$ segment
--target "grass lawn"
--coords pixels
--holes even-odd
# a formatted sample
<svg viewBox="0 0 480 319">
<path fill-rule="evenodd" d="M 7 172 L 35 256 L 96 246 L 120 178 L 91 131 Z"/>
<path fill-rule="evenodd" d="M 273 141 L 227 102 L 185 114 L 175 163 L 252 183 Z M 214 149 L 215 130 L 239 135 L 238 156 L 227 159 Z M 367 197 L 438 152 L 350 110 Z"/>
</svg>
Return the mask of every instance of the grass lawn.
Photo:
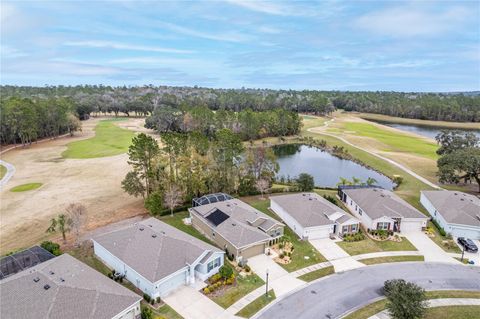
<svg viewBox="0 0 480 319">
<path fill-rule="evenodd" d="M 480 306 L 475 306 L 469 305 L 471 306 L 454 306 L 436 307 L 427 309 L 425 314 L 424 319 L 450 319 L 454 318 L 463 319 L 480 319 Z"/>
<path fill-rule="evenodd" d="M 456 253 L 460 253 L 462 252 L 460 248 L 455 244 L 456 245 L 447 246 L 442 242 L 448 239 L 446 237 L 441 235 L 435 225 L 430 221 L 428 223 L 428 227 L 432 228 L 434 231 L 434 237 L 429 237 L 429 238 L 444 250 L 447 252 Z"/>
<path fill-rule="evenodd" d="M 210 244 L 216 246 L 214 243 L 207 238 L 191 225 L 185 225 L 182 220 L 187 217 L 189 217 L 189 213 L 187 211 L 175 212 L 173 216 L 168 215 L 157 217 L 160 220 L 186 233 L 201 240 Z"/>
<path fill-rule="evenodd" d="M 42 186 L 44 184 L 40 183 L 26 183 L 28 184 L 24 184 L 16 186 L 10 189 L 11 192 L 21 192 L 33 190 L 38 188 Z"/>
<path fill-rule="evenodd" d="M 305 274 L 297 278 L 308 282 L 309 282 L 334 273 L 334 268 L 333 266 L 329 266 L 329 267 L 322 268 Z"/>
<path fill-rule="evenodd" d="M 229 286 L 221 295 L 217 296 L 209 295 L 210 298 L 216 303 L 222 307 L 226 309 L 237 301 L 251 292 L 264 284 L 263 280 L 255 274 L 251 274 L 244 277 L 240 276 L 234 269 L 234 271 L 236 278 L 236 286 Z"/>
<path fill-rule="evenodd" d="M 271 302 L 276 299 L 275 292 L 271 289 L 266 297 L 263 293 L 260 297 L 259 297 L 243 308 L 235 315 L 246 318 L 250 318 L 260 310 L 262 309 Z"/>
<path fill-rule="evenodd" d="M 424 120 L 404 118 L 390 116 L 378 114 L 368 113 L 360 113 L 356 116 L 368 120 L 378 121 L 382 121 L 390 123 L 406 124 L 423 126 L 427 126 L 440 127 L 454 129 L 456 128 L 461 129 L 473 129 L 480 130 L 480 123 L 464 122 L 452 122 L 442 121 Z"/>
<path fill-rule="evenodd" d="M 4 179 L 2 178 L 6 175 L 7 171 L 7 168 L 5 166 L 1 165 L 0 166 L 0 179 Z"/>
<path fill-rule="evenodd" d="M 366 235 L 364 240 L 356 242 L 337 242 L 337 244 L 349 254 L 352 255 L 357 255 L 376 252 L 389 251 L 418 251 L 404 236 L 401 242 L 387 241 L 376 241 L 372 239 L 367 236 Z"/>
<path fill-rule="evenodd" d="M 301 241 L 295 233 L 287 226 L 284 227 L 284 235 L 289 238 L 294 247 L 294 250 L 291 256 L 292 260 L 289 264 L 278 264 L 289 272 L 304 268 L 308 266 L 327 261 L 308 241 Z M 263 200 L 258 197 L 246 197 L 241 199 L 243 200 L 252 206 L 277 220 L 281 220 L 278 216 L 268 209 L 270 202 L 267 198 Z M 308 259 L 304 259 L 307 255 Z"/>
<path fill-rule="evenodd" d="M 386 309 L 386 299 L 382 299 L 368 305 L 362 308 L 357 310 L 342 319 L 366 319 L 373 315 Z M 480 292 L 476 291 L 450 291 L 446 290 L 444 291 L 430 291 L 426 292 L 427 299 L 452 298 L 480 298 Z M 464 317 L 456 317 L 452 316 L 447 318 L 460 318 L 464 319 Z M 437 318 L 435 317 L 427 317 L 430 318 Z"/>
<path fill-rule="evenodd" d="M 367 259 L 359 260 L 360 262 L 365 264 L 368 265 L 384 263 L 402 262 L 417 261 L 424 261 L 424 256 L 390 256 L 386 257 L 370 258 Z"/>
<path fill-rule="evenodd" d="M 98 123 L 95 128 L 95 136 L 91 138 L 70 143 L 67 145 L 68 149 L 61 154 L 65 158 L 83 159 L 90 158 L 105 157 L 117 155 L 127 152 L 135 133 L 132 131 L 118 127 L 114 124 L 115 120 L 103 120 Z"/>
<path fill-rule="evenodd" d="M 158 309 L 151 308 L 153 312 L 154 315 L 154 319 L 182 319 L 184 318 L 180 315 L 172 308 L 167 304 L 165 304 Z"/>
<path fill-rule="evenodd" d="M 379 141 L 389 148 L 383 150 L 386 151 L 409 153 L 436 160 L 438 156 L 436 152 L 439 146 L 435 143 L 426 141 L 426 140 L 408 135 L 382 129 L 372 124 L 366 123 L 361 123 L 346 122 L 343 124 L 346 131 L 353 131 L 356 136 L 363 136 L 375 139 Z"/>
</svg>

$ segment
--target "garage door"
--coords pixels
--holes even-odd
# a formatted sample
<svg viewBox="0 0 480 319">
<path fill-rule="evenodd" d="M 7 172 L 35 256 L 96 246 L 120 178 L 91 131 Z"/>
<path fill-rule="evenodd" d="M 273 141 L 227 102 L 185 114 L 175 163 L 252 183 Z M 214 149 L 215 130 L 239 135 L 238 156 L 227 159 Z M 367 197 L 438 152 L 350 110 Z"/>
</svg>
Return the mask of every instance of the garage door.
<svg viewBox="0 0 480 319">
<path fill-rule="evenodd" d="M 401 223 L 400 227 L 401 229 L 401 233 L 416 232 L 417 232 L 421 231 L 422 227 L 422 222 L 420 221 L 408 221 L 402 220 Z"/>
<path fill-rule="evenodd" d="M 247 259 L 265 253 L 265 244 L 260 244 L 252 247 L 246 248 L 247 249 L 241 251 L 241 255 L 240 256 L 245 259 Z"/>
<path fill-rule="evenodd" d="M 306 229 L 305 233 L 309 240 L 317 239 L 328 238 L 331 232 L 332 234 L 333 230 L 331 227 L 325 227 L 323 228 L 310 228 Z"/>
<path fill-rule="evenodd" d="M 478 231 L 467 229 L 455 227 L 453 228 L 452 229 L 452 235 L 456 237 L 464 237 L 472 239 L 480 239 L 480 230 Z"/>
<path fill-rule="evenodd" d="M 171 278 L 159 286 L 159 291 L 161 296 L 164 296 L 170 292 L 183 285 L 186 283 L 186 272 L 183 272 Z"/>
</svg>

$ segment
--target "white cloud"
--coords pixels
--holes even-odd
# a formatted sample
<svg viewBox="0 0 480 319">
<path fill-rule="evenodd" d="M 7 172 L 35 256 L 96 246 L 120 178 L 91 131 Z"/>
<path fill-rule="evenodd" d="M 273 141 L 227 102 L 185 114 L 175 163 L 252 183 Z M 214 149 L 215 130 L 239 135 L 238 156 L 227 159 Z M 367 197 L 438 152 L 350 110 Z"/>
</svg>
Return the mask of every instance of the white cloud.
<svg viewBox="0 0 480 319">
<path fill-rule="evenodd" d="M 278 3 L 261 1 L 256 1 L 234 0 L 226 0 L 230 3 L 235 5 L 240 6 L 253 11 L 264 13 L 275 15 L 279 15 L 284 16 L 292 15 L 292 12 L 288 10 L 283 6 Z"/>
<path fill-rule="evenodd" d="M 194 51 L 189 50 L 185 50 L 152 46 L 134 45 L 130 44 L 107 41 L 102 41 L 90 40 L 88 41 L 69 41 L 64 43 L 64 45 L 69 46 L 81 47 L 104 48 L 116 49 L 121 50 L 144 51 L 152 52 L 171 53 L 177 53 L 182 54 L 193 53 Z"/>
<path fill-rule="evenodd" d="M 196 37 L 219 41 L 230 42 L 245 42 L 251 40 L 251 36 L 238 32 L 211 33 L 201 31 L 181 26 L 171 23 L 164 22 L 159 25 L 172 31 L 186 35 Z"/>
<path fill-rule="evenodd" d="M 457 27 L 469 18 L 470 13 L 466 8 L 460 7 L 452 7 L 440 12 L 436 11 L 432 6 L 429 11 L 425 8 L 418 8 L 411 6 L 403 6 L 369 13 L 362 16 L 354 22 L 354 26 L 378 34 L 399 37 L 426 36 L 441 35 Z"/>
</svg>

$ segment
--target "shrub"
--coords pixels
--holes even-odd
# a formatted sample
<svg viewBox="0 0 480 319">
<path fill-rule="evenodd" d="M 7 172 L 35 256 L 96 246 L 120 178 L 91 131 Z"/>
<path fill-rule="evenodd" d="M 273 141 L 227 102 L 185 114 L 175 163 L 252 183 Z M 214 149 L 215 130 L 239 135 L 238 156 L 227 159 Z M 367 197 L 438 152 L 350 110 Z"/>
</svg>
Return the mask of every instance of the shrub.
<svg viewBox="0 0 480 319">
<path fill-rule="evenodd" d="M 157 304 L 161 302 L 161 298 L 159 296 L 158 298 L 157 296 L 156 301 Z"/>
<path fill-rule="evenodd" d="M 218 273 L 216 274 L 215 274 L 208 279 L 208 282 L 211 284 L 215 283 L 221 279 L 222 277 L 222 275 Z"/>
<path fill-rule="evenodd" d="M 229 265 L 225 264 L 219 268 L 219 274 L 225 279 L 230 277 L 233 273 L 233 269 Z"/>
<path fill-rule="evenodd" d="M 228 285 L 232 285 L 234 283 L 235 279 L 233 278 L 229 278 L 226 280 L 226 284 Z"/>
<path fill-rule="evenodd" d="M 203 290 L 204 294 L 209 294 L 210 292 L 210 291 L 208 287 L 205 287 Z"/>
<path fill-rule="evenodd" d="M 250 272 L 251 270 L 250 266 L 246 265 L 245 265 L 244 269 L 246 272 Z"/>
<path fill-rule="evenodd" d="M 143 296 L 144 300 L 148 303 L 150 302 L 151 298 L 148 294 L 144 293 Z"/>
<path fill-rule="evenodd" d="M 294 246 L 292 244 L 291 246 L 291 252 L 295 251 L 294 250 Z"/>
<path fill-rule="evenodd" d="M 432 218 L 432 222 L 438 230 L 441 236 L 445 237 L 447 234 L 445 230 L 438 224 L 437 220 L 436 220 Z"/>
<path fill-rule="evenodd" d="M 155 301 L 154 299 L 151 299 L 150 304 L 153 305 L 154 305 Z"/>
<path fill-rule="evenodd" d="M 284 244 L 283 243 L 279 243 L 279 249 L 283 249 L 284 248 Z"/>
<path fill-rule="evenodd" d="M 142 307 L 141 312 L 141 319 L 153 319 L 153 311 L 148 307 Z"/>
<path fill-rule="evenodd" d="M 51 241 L 43 241 L 40 246 L 51 253 L 56 256 L 58 256 L 62 254 L 60 247 L 60 245 Z"/>
<path fill-rule="evenodd" d="M 157 215 L 161 215 L 161 214 L 163 210 L 163 197 L 161 193 L 159 192 L 155 192 L 151 194 L 145 199 L 144 206 L 149 212 L 153 216 Z"/>
<path fill-rule="evenodd" d="M 282 259 L 285 257 L 284 253 L 280 253 L 279 258 Z"/>
<path fill-rule="evenodd" d="M 336 198 L 330 195 L 323 195 L 324 198 L 335 205 L 337 205 L 337 201 Z"/>
<path fill-rule="evenodd" d="M 403 176 L 399 175 L 394 175 L 392 180 L 397 186 L 397 187 L 401 185 L 404 179 Z"/>
</svg>

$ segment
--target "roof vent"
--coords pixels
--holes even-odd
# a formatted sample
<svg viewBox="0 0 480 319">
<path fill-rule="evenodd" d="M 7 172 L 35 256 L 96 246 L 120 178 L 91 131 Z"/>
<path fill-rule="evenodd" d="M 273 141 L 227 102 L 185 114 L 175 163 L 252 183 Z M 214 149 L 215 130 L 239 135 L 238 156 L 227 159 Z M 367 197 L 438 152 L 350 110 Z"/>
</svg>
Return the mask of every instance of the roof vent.
<svg viewBox="0 0 480 319">
<path fill-rule="evenodd" d="M 152 238 L 156 238 L 158 236 L 156 234 L 152 234 L 151 236 Z"/>
<path fill-rule="evenodd" d="M 54 275 L 56 273 L 52 271 L 48 272 L 51 274 L 49 275 Z"/>
<path fill-rule="evenodd" d="M 154 227 L 152 225 L 148 225 L 150 227 Z"/>
<path fill-rule="evenodd" d="M 232 223 L 232 226 L 236 226 L 236 224 L 234 223 Z"/>
<path fill-rule="evenodd" d="M 311 201 L 314 199 L 310 198 L 308 199 Z"/>
<path fill-rule="evenodd" d="M 306 194 L 302 194 L 302 196 L 306 196 Z"/>
<path fill-rule="evenodd" d="M 463 201 L 466 199 L 462 198 L 459 200 Z"/>
<path fill-rule="evenodd" d="M 61 282 L 65 282 L 66 281 L 62 278 L 59 278 Z"/>
<path fill-rule="evenodd" d="M 46 286 L 45 284 L 43 288 L 46 290 L 48 290 L 50 287 L 50 285 L 46 284 Z"/>
<path fill-rule="evenodd" d="M 142 231 L 144 230 L 144 227 L 140 227 L 139 230 Z"/>
<path fill-rule="evenodd" d="M 38 277 L 36 277 L 32 280 L 35 282 L 39 282 L 40 278 Z"/>
<path fill-rule="evenodd" d="M 480 215 L 476 215 L 476 217 L 480 222 Z"/>
<path fill-rule="evenodd" d="M 230 204 L 226 204 L 227 208 L 228 207 L 232 206 Z"/>
<path fill-rule="evenodd" d="M 166 233 L 163 231 L 161 231 L 161 234 L 165 235 Z"/>
</svg>

